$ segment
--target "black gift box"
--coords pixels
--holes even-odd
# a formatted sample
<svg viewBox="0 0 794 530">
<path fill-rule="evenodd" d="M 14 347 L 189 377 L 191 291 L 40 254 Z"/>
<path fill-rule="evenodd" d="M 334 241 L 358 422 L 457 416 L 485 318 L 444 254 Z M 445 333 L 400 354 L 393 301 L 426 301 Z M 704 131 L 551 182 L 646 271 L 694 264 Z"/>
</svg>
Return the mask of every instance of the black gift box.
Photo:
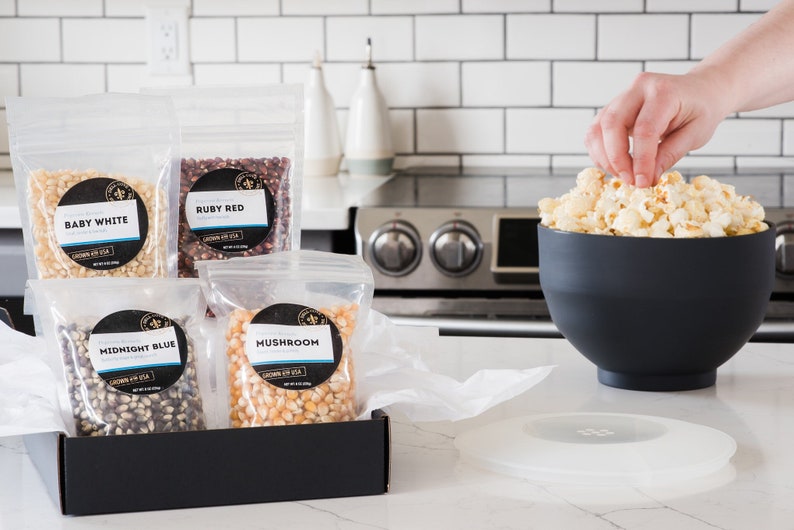
<svg viewBox="0 0 794 530">
<path fill-rule="evenodd" d="M 45 433 L 25 436 L 25 443 L 31 458 L 62 514 L 79 515 L 140 511 L 381 494 L 388 491 L 390 468 L 390 419 L 384 412 L 374 411 L 371 419 L 336 423 L 93 437 L 70 437 L 62 433 Z"/>
</svg>

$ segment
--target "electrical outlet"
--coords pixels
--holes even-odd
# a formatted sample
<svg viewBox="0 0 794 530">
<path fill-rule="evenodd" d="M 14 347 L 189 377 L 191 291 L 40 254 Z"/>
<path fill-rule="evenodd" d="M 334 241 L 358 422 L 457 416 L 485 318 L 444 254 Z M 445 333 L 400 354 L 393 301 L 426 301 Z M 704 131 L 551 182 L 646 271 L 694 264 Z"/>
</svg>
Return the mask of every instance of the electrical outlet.
<svg viewBox="0 0 794 530">
<path fill-rule="evenodd" d="M 172 75 L 188 75 L 190 71 L 188 25 L 188 11 L 186 7 L 163 6 L 148 6 L 146 10 L 146 16 L 148 36 L 148 66 L 149 74 L 153 76 Z"/>
<path fill-rule="evenodd" d="M 170 64 L 179 60 L 179 31 L 178 24 L 173 20 L 162 20 L 155 29 L 155 35 L 153 36 L 154 48 L 154 54 L 153 58 L 156 63 Z"/>
</svg>

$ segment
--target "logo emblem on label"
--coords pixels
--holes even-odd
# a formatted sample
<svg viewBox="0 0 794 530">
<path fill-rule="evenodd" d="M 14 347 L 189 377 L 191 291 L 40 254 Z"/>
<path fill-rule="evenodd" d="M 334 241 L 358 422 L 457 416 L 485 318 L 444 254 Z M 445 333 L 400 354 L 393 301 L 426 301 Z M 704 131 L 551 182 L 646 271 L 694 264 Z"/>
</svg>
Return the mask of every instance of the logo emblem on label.
<svg viewBox="0 0 794 530">
<path fill-rule="evenodd" d="M 108 202 L 132 200 L 135 198 L 135 193 L 132 187 L 125 183 L 114 179 L 107 187 L 105 191 L 105 197 Z"/>
<path fill-rule="evenodd" d="M 234 184 L 236 189 L 240 191 L 250 191 L 262 189 L 263 185 L 262 179 L 253 173 L 245 172 L 240 172 L 235 178 Z"/>
<path fill-rule="evenodd" d="M 156 313 L 146 313 L 141 319 L 140 323 L 142 331 L 151 332 L 161 331 L 166 328 L 170 327 L 172 324 L 169 318 Z"/>
<path fill-rule="evenodd" d="M 327 317 L 316 309 L 307 307 L 298 314 L 298 321 L 301 326 L 306 326 L 327 325 Z"/>
</svg>

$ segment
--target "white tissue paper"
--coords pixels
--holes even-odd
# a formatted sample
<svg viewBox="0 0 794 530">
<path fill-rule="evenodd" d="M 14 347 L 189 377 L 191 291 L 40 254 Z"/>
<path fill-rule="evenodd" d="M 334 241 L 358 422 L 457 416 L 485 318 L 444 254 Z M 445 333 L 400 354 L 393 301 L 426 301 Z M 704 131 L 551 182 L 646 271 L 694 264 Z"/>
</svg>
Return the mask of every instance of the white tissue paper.
<svg viewBox="0 0 794 530">
<path fill-rule="evenodd" d="M 355 353 L 359 401 L 361 405 L 360 418 L 369 418 L 373 410 L 382 409 L 391 414 L 399 413 L 412 422 L 456 421 L 473 417 L 527 390 L 542 380 L 552 370 L 550 366 L 522 369 L 483 369 L 462 381 L 432 371 L 421 357 L 438 349 L 438 329 L 429 327 L 398 326 L 377 311 L 371 311 L 367 323 L 358 329 L 369 330 L 358 338 L 359 346 Z M 15 331 L 0 322 L 0 432 L 0 436 L 24 435 L 39 432 L 68 432 L 60 413 L 58 391 L 61 376 L 48 364 L 45 340 Z"/>
<path fill-rule="evenodd" d="M 43 432 L 66 431 L 66 427 L 60 415 L 55 375 L 45 359 L 46 355 L 45 343 L 43 337 L 33 337 L 13 330 L 4 323 L 0 322 L 0 436 L 22 435 Z"/>
<path fill-rule="evenodd" d="M 552 365 L 525 369 L 481 369 L 463 381 L 432 371 L 421 357 L 438 350 L 438 328 L 428 327 L 398 326 L 377 311 L 371 310 L 367 324 L 361 328 L 369 331 L 363 338 L 361 354 L 356 356 L 357 392 L 363 408 L 358 418 L 369 418 L 373 410 L 382 409 L 389 413 L 399 412 L 413 422 L 457 421 L 473 417 L 524 392 L 538 383 L 550 373 Z"/>
</svg>

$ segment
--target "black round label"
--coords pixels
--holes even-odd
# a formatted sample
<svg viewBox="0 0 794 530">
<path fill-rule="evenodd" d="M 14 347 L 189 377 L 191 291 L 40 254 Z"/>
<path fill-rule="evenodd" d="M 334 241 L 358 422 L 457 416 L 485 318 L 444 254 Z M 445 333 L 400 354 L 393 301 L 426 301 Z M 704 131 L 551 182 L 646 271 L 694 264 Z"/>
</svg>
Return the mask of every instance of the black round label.
<svg viewBox="0 0 794 530">
<path fill-rule="evenodd" d="M 185 199 L 185 216 L 189 227 L 200 242 L 216 250 L 227 252 L 242 252 L 255 247 L 264 241 L 270 233 L 273 224 L 275 204 L 273 196 L 259 175 L 244 170 L 232 168 L 221 168 L 209 172 L 197 179 L 188 192 Z"/>
<path fill-rule="evenodd" d="M 121 181 L 105 177 L 98 177 L 79 182 L 66 191 L 56 207 L 54 220 L 56 240 L 69 258 L 84 267 L 96 270 L 110 270 L 125 265 L 138 255 L 146 240 L 149 223 L 145 204 L 138 193 L 129 185 Z"/>
<path fill-rule="evenodd" d="M 160 392 L 170 387 L 182 376 L 186 365 L 188 352 L 187 339 L 183 329 L 167 317 L 158 313 L 138 310 L 123 310 L 111 314 L 101 319 L 93 329 L 89 337 L 89 354 L 92 365 L 100 377 L 108 384 L 117 390 L 130 394 L 150 394 Z"/>
<path fill-rule="evenodd" d="M 272 305 L 262 310 L 254 316 L 248 328 L 245 347 L 249 362 L 258 374 L 271 385 L 286 389 L 302 389 L 314 387 L 328 380 L 338 366 L 343 353 L 343 343 L 338 327 L 325 315 L 316 309 L 298 304 L 281 303 Z"/>
</svg>

